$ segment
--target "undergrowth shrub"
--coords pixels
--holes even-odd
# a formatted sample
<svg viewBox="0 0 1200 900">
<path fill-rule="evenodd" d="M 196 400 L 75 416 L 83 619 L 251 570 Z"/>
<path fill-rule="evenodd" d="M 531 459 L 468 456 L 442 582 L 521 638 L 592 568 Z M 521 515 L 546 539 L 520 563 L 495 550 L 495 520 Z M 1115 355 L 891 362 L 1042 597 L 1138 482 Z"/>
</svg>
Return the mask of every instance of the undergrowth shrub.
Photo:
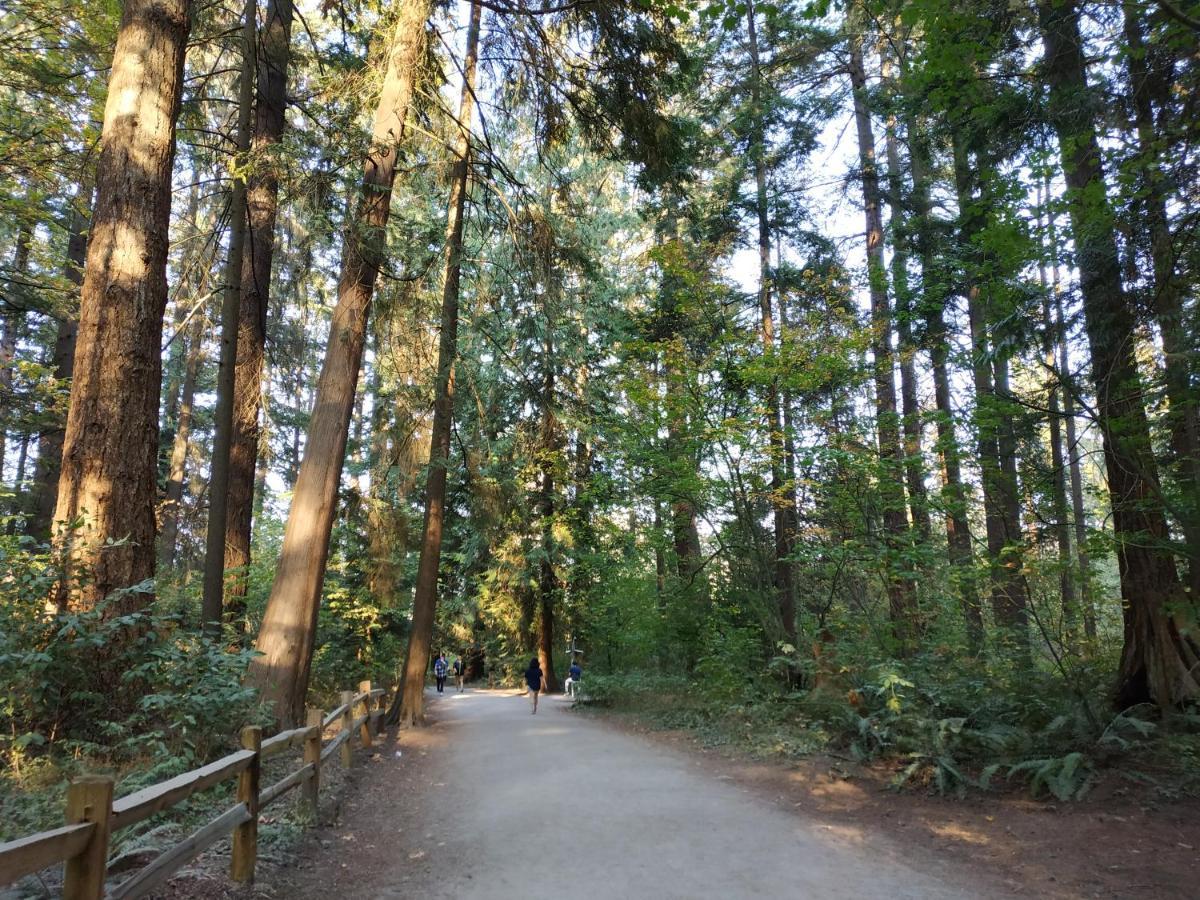
<svg viewBox="0 0 1200 900">
<path fill-rule="evenodd" d="M 0 840 L 62 820 L 62 790 L 70 777 L 83 772 L 110 771 L 121 777 L 120 793 L 165 779 L 210 759 L 233 745 L 240 726 L 262 720 L 255 692 L 241 684 L 253 651 L 230 648 L 230 636 L 211 637 L 185 625 L 176 605 L 153 603 L 143 611 L 107 617 L 108 608 L 130 592 L 149 592 L 149 583 L 113 593 L 105 603 L 85 612 L 58 612 L 46 605 L 59 576 L 47 549 L 13 537 L 0 545 L 0 684 L 6 685 L 0 700 Z"/>
<path fill-rule="evenodd" d="M 943 794 L 992 789 L 1006 783 L 1025 784 L 1033 795 L 1068 800 L 1085 797 L 1100 771 L 1121 759 L 1123 770 L 1152 783 L 1156 776 L 1138 772 L 1132 761 L 1154 762 L 1156 771 L 1188 772 L 1187 760 L 1200 758 L 1200 717 L 1186 711 L 1174 715 L 1167 730 L 1149 706 L 1113 713 L 1109 710 L 1103 661 L 1081 661 L 1069 673 L 1044 665 L 1030 669 L 1025 658 L 1000 654 L 980 660 L 938 651 L 902 660 L 844 660 L 862 648 L 839 647 L 842 661 L 827 664 L 827 677 L 817 685 L 808 677 L 802 689 L 788 686 L 798 668 L 788 655 L 766 666 L 772 676 L 746 677 L 757 670 L 753 652 L 734 630 L 713 641 L 690 677 L 633 672 L 613 675 L 589 675 L 588 690 L 594 703 L 642 712 L 663 727 L 693 728 L 709 744 L 730 744 L 757 754 L 796 756 L 823 750 L 844 752 L 860 762 L 892 768 L 895 788 L 924 787 Z M 1200 787 L 1200 779 L 1170 775 L 1163 780 L 1184 790 Z"/>
</svg>

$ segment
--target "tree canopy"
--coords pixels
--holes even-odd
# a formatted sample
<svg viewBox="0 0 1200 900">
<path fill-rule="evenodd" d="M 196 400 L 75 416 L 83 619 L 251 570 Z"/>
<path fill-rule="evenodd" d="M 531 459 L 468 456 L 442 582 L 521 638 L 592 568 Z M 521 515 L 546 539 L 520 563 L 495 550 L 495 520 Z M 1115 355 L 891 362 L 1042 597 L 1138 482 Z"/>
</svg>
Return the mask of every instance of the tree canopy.
<svg viewBox="0 0 1200 900">
<path fill-rule="evenodd" d="M 63 2 L 11 0 L 0 15 L 0 549 L 7 569 L 0 586 L 1 749 L 14 773 L 28 757 L 121 752 L 121 733 L 153 729 L 165 754 L 206 754 L 240 718 L 296 723 L 310 699 L 340 689 L 347 672 L 406 685 L 391 718 L 420 724 L 425 673 L 441 648 L 465 656 L 469 677 L 512 684 L 535 655 L 553 689 L 571 660 L 582 660 L 600 698 L 666 689 L 717 716 L 734 707 L 800 728 L 810 741 L 908 760 L 902 776 L 960 788 L 998 766 L 1087 754 L 1068 795 L 1108 753 L 1193 728 L 1200 691 L 1200 413 L 1196 3 L 959 0 L 773 2 L 312 0 Z M 192 696 L 185 722 L 163 696 Z"/>
</svg>

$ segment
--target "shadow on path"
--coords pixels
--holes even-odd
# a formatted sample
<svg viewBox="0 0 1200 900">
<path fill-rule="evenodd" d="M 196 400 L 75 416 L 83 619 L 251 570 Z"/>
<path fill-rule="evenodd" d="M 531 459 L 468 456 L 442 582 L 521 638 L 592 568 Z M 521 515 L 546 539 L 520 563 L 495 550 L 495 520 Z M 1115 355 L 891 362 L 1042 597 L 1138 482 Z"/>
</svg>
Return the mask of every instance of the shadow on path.
<svg viewBox="0 0 1200 900">
<path fill-rule="evenodd" d="M 298 869 L 281 873 L 271 893 L 292 900 L 347 898 L 478 898 L 524 900 L 541 897 L 604 898 L 708 898 L 773 897 L 913 900 L 990 896 L 981 886 L 949 885 L 936 874 L 918 871 L 884 839 L 849 828 L 834 830 L 804 816 L 782 810 L 732 781 L 707 775 L 693 758 L 572 713 L 561 697 L 543 697 L 534 717 L 528 698 L 515 691 L 470 691 L 440 695 L 430 704 L 431 728 L 404 731 L 376 748 L 376 757 L 348 792 L 339 820 L 307 839 Z"/>
</svg>

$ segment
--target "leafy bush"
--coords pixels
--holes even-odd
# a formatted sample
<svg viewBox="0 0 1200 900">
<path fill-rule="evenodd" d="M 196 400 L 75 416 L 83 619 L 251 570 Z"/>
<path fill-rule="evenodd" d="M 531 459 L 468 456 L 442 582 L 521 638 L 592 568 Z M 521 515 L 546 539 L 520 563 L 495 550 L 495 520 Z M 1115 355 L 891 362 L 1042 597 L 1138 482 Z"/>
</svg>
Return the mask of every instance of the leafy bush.
<svg viewBox="0 0 1200 900">
<path fill-rule="evenodd" d="M 590 676 L 589 689 L 596 703 L 649 714 L 660 725 L 693 729 L 710 743 L 734 744 L 755 754 L 798 755 L 826 748 L 846 751 L 860 761 L 895 765 L 894 787 L 924 786 L 943 794 L 992 789 L 998 778 L 1027 785 L 1033 795 L 1077 800 L 1088 792 L 1101 768 L 1118 758 L 1149 754 L 1154 763 L 1182 770 L 1180 761 L 1200 755 L 1200 740 L 1191 739 L 1189 713 L 1175 714 L 1170 732 L 1146 716 L 1149 708 L 1133 709 L 1100 720 L 1095 713 L 1108 703 L 1091 661 L 1083 661 L 1071 680 L 1050 666 L 1030 670 L 1025 659 L 997 653 L 984 661 L 934 652 L 905 659 L 862 660 L 860 644 L 837 647 L 843 659 L 855 654 L 853 665 L 825 660 L 825 681 L 800 691 L 788 686 L 798 668 L 791 652 L 773 661 L 775 675 L 749 683 L 745 673 L 754 652 L 738 628 L 713 629 L 692 678 L 636 673 Z M 1172 760 L 1159 762 L 1169 743 Z"/>
<path fill-rule="evenodd" d="M 240 726 L 260 718 L 255 692 L 241 684 L 253 651 L 229 649 L 225 637 L 210 637 L 184 627 L 181 612 L 163 612 L 155 603 L 142 611 L 109 617 L 106 612 L 130 592 L 148 592 L 149 584 L 115 593 L 94 610 L 60 613 L 46 606 L 58 577 L 47 549 L 11 538 L 0 546 L 0 682 L 7 686 L 0 698 L 0 757 L 5 764 L 0 783 L 3 830 L 25 831 L 61 819 L 61 789 L 69 777 L 83 771 L 137 771 L 136 782 L 149 784 L 185 770 L 229 748 Z"/>
<path fill-rule="evenodd" d="M 115 762 L 139 756 L 181 755 L 191 760 L 208 756 L 215 743 L 222 743 L 255 713 L 255 693 L 240 683 L 253 652 L 227 650 L 223 641 L 179 628 L 179 617 L 147 611 L 106 618 L 104 604 L 88 612 L 24 615 L 6 603 L 0 610 L 0 677 L 9 685 L 0 714 L 6 735 L 0 737 L 0 747 L 9 755 L 25 753 L 55 741 L 66 751 L 110 758 Z M 101 678 L 95 678 L 96 666 L 103 666 Z"/>
</svg>

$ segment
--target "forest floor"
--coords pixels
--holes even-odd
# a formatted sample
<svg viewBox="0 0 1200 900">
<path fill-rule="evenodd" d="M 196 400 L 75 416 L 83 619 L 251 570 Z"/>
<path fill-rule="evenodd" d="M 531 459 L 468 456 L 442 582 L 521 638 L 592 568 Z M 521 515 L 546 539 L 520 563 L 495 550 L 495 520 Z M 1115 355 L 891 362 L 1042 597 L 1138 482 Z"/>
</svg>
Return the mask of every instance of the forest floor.
<svg viewBox="0 0 1200 900">
<path fill-rule="evenodd" d="M 690 730 L 660 728 L 652 716 L 604 711 L 601 719 L 620 730 L 687 752 L 704 761 L 705 769 L 810 817 L 836 831 L 859 835 L 867 842 L 883 837 L 911 853 L 932 853 L 953 871 L 970 872 L 984 884 L 998 885 L 1001 895 L 1055 898 L 1197 898 L 1200 888 L 1200 799 L 1165 800 L 1151 790 L 1103 776 L 1083 801 L 1063 803 L 1032 799 L 1024 786 L 986 794 L 975 792 L 962 797 L 942 797 L 914 788 L 898 791 L 891 788 L 896 769 L 886 764 L 861 765 L 847 759 L 817 754 L 797 759 L 765 759 L 753 757 L 733 744 L 709 745 Z"/>
<path fill-rule="evenodd" d="M 885 774 L 824 756 L 786 762 L 751 760 L 731 748 L 705 749 L 692 733 L 655 730 L 637 716 L 581 713 L 558 697 L 543 698 L 537 717 L 529 715 L 529 699 L 513 691 L 470 691 L 430 699 L 431 727 L 392 735 L 350 772 L 339 805 L 294 847 L 261 861 L 255 897 L 283 900 L 327 900 L 331 897 L 524 898 L 549 895 L 589 898 L 800 896 L 814 898 L 1084 897 L 1195 898 L 1200 876 L 1200 804 L 1190 800 L 1155 807 L 1101 787 L 1090 801 L 1054 805 L 1015 795 L 944 799 L 917 792 L 890 792 Z M 205 884 L 176 882 L 171 898 L 229 896 L 216 879 Z"/>
</svg>

